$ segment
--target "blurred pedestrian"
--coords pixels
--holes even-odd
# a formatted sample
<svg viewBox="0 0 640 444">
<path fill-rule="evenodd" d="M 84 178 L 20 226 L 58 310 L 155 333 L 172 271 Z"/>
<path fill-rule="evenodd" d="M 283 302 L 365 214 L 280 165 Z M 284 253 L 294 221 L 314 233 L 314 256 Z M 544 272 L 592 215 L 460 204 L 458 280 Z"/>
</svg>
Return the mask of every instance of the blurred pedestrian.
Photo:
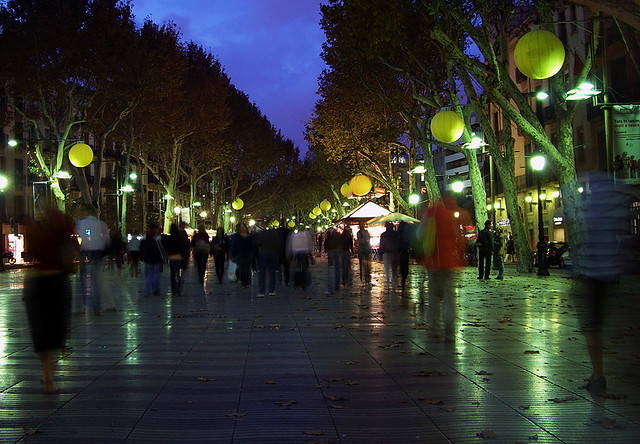
<svg viewBox="0 0 640 444">
<path fill-rule="evenodd" d="M 167 258 L 169 262 L 170 274 L 171 291 L 174 296 L 181 294 L 184 263 L 188 258 L 190 253 L 189 244 L 185 242 L 185 240 L 178 225 L 174 223 L 170 225 L 169 236 L 167 240 L 166 247 Z"/>
<path fill-rule="evenodd" d="M 498 227 L 495 233 L 494 242 L 494 259 L 495 267 L 498 272 L 498 274 L 495 279 L 502 280 L 504 271 L 504 251 L 505 247 L 504 236 L 504 230 L 502 227 Z"/>
<path fill-rule="evenodd" d="M 304 226 L 298 231 L 289 235 L 289 242 L 287 249 L 291 257 L 295 258 L 296 266 L 296 270 L 294 273 L 294 285 L 306 289 L 310 282 L 310 276 L 308 271 L 310 259 L 312 255 L 314 246 L 314 240 L 309 232 Z"/>
<path fill-rule="evenodd" d="M 145 262 L 144 273 L 143 295 L 148 296 L 152 293 L 155 295 L 160 295 L 160 279 L 162 264 L 166 262 L 166 256 L 158 223 L 150 222 L 148 230 L 140 244 L 141 259 Z"/>
<path fill-rule="evenodd" d="M 349 224 L 344 224 L 342 233 L 340 235 L 340 255 L 341 259 L 340 264 L 341 277 L 342 285 L 352 285 L 351 266 L 351 259 L 354 249 L 353 233 Z"/>
<path fill-rule="evenodd" d="M 51 208 L 45 211 L 41 220 L 27 224 L 26 240 L 35 262 L 35 267 L 27 273 L 24 288 L 24 297 L 34 348 L 41 363 L 43 374 L 44 392 L 49 394 L 61 391 L 54 383 L 54 374 L 58 358 L 53 356 L 54 351 L 64 349 L 68 330 L 71 308 L 71 286 L 68 274 L 75 271 L 75 260 L 79 258 L 79 246 L 74 237 L 75 229 L 72 219 L 56 209 Z"/>
<path fill-rule="evenodd" d="M 404 291 L 409 271 L 409 256 L 411 232 L 409 224 L 404 221 L 400 221 L 397 230 L 398 244 L 398 265 L 400 273 L 402 291 Z"/>
<path fill-rule="evenodd" d="M 210 247 L 210 241 L 208 233 L 206 231 L 204 224 L 198 224 L 198 231 L 192 236 L 191 243 L 192 253 L 193 259 L 197 273 L 198 281 L 200 283 L 204 283 Z"/>
<path fill-rule="evenodd" d="M 139 275 L 140 246 L 141 238 L 138 230 L 134 229 L 128 240 L 127 245 L 127 251 L 129 262 L 131 269 L 131 276 L 137 278 Z"/>
<path fill-rule="evenodd" d="M 290 264 L 288 255 L 286 253 L 286 249 L 288 238 L 291 233 L 291 231 L 282 223 L 278 230 L 280 231 L 282 244 L 281 245 L 281 250 L 279 261 L 279 269 L 281 272 L 281 277 L 279 281 L 280 282 L 284 281 L 284 283 L 287 287 L 289 285 L 290 277 Z"/>
<path fill-rule="evenodd" d="M 629 258 L 637 252 L 637 244 L 624 237 L 631 234 L 631 212 L 632 204 L 635 200 L 621 184 L 615 185 L 609 176 L 604 173 L 590 172 L 589 177 L 589 194 L 584 204 L 583 215 L 584 238 L 582 243 L 572 245 L 572 257 L 574 261 L 574 269 L 580 278 L 581 286 L 575 295 L 575 306 L 581 308 L 578 312 L 582 331 L 585 335 L 593 372 L 584 388 L 595 393 L 606 393 L 606 380 L 604 374 L 603 349 L 603 330 L 606 308 L 614 296 L 615 284 L 624 273 L 629 270 L 630 263 Z"/>
<path fill-rule="evenodd" d="M 256 234 L 256 247 L 258 254 L 257 262 L 258 274 L 258 297 L 264 297 L 266 289 L 266 281 L 268 280 L 269 284 L 268 291 L 271 296 L 275 296 L 276 274 L 279 264 L 282 246 L 282 235 L 279 230 L 272 228 Z"/>
<path fill-rule="evenodd" d="M 210 248 L 210 254 L 213 255 L 216 274 L 220 284 L 222 283 L 224 274 L 224 267 L 225 261 L 229 258 L 230 242 L 228 236 L 225 235 L 223 228 L 218 228 L 215 236 L 211 239 Z"/>
<path fill-rule="evenodd" d="M 371 237 L 364 222 L 362 220 L 359 224 L 359 229 L 357 233 L 357 248 L 359 264 L 359 273 L 361 282 L 364 282 L 367 287 L 371 284 L 371 258 L 372 254 L 371 241 Z"/>
<path fill-rule="evenodd" d="M 457 270 L 465 266 L 464 254 L 467 247 L 460 226 L 468 217 L 465 211 L 458 207 L 450 193 L 443 193 L 441 202 L 428 208 L 421 225 L 430 226 L 433 231 L 430 236 L 426 233 L 420 233 L 423 239 L 431 239 L 432 245 L 425 249 L 432 254 L 425 253 L 422 260 L 428 272 L 428 309 L 427 316 L 430 326 L 430 335 L 436 340 L 440 340 L 441 330 L 441 315 L 444 323 L 445 342 L 453 342 L 455 338 L 455 322 L 456 314 L 455 291 L 457 276 Z M 428 218 L 433 218 L 433 224 L 426 224 Z M 454 216 L 457 211 L 459 217 Z"/>
<path fill-rule="evenodd" d="M 386 230 L 381 234 L 379 251 L 383 258 L 385 281 L 386 285 L 394 288 L 397 282 L 398 264 L 398 238 L 397 233 L 392 222 L 386 222 L 385 225 Z"/>
<path fill-rule="evenodd" d="M 243 288 L 249 288 L 251 285 L 251 270 L 255 254 L 255 247 L 254 238 L 250 233 L 246 224 L 242 223 L 238 225 L 237 233 L 234 238 L 233 245 L 230 254 L 230 260 L 237 264 L 237 274 Z"/>
<path fill-rule="evenodd" d="M 327 287 L 326 293 L 328 294 L 339 291 L 340 287 L 340 241 L 340 236 L 336 229 L 330 226 L 326 233 L 324 244 L 324 249 L 327 254 L 328 260 Z"/>
<path fill-rule="evenodd" d="M 119 272 L 122 268 L 124 263 L 124 256 L 126 252 L 126 245 L 119 230 L 114 228 L 110 233 L 109 252 L 109 269 L 114 271 L 114 265 Z"/>
<path fill-rule="evenodd" d="M 494 243 L 493 234 L 491 231 L 491 220 L 486 220 L 484 224 L 484 229 L 479 232 L 477 237 L 478 261 L 478 279 L 490 279 L 491 263 L 491 259 L 494 252 Z"/>
<path fill-rule="evenodd" d="M 83 299 L 83 303 L 85 310 L 89 305 L 88 300 L 91 299 L 91 306 L 95 315 L 100 315 L 102 311 L 102 300 L 101 277 L 103 258 L 107 252 L 110 240 L 109 231 L 106 224 L 98 219 L 94 215 L 94 211 L 97 211 L 97 206 L 94 205 L 85 209 L 85 217 L 76 222 L 76 228 L 80 240 L 81 254 L 80 259 L 79 290 Z M 87 280 L 90 280 L 90 286 L 87 285 Z"/>
</svg>

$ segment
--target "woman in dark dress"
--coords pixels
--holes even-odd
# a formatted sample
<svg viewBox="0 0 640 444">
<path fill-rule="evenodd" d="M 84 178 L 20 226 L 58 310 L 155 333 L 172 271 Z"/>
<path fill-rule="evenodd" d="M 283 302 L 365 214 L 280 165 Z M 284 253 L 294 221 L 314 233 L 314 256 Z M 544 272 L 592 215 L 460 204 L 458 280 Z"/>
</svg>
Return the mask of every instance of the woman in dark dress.
<svg viewBox="0 0 640 444">
<path fill-rule="evenodd" d="M 53 355 L 53 351 L 64 349 L 68 330 L 71 307 L 71 287 L 68 275 L 73 271 L 80 247 L 74 237 L 75 227 L 72 219 L 56 209 L 48 209 L 39 221 L 30 223 L 27 228 L 26 236 L 27 244 L 37 266 L 28 274 L 24 288 L 24 298 L 35 351 L 38 355 L 43 371 L 44 393 L 57 393 L 61 389 L 54 385 L 54 372 L 57 359 Z"/>
</svg>

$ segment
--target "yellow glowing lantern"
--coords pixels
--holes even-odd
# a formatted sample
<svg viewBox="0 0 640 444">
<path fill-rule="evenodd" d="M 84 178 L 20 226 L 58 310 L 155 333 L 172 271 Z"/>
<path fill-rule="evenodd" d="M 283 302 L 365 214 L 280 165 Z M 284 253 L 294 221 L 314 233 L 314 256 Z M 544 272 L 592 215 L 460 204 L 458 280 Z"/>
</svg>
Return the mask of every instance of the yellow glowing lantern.
<svg viewBox="0 0 640 444">
<path fill-rule="evenodd" d="M 274 220 L 272 223 L 273 227 L 277 227 L 275 228 L 279 227 L 280 223 L 278 220 Z"/>
<path fill-rule="evenodd" d="M 236 198 L 232 203 L 232 208 L 235 210 L 240 210 L 243 208 L 244 204 L 243 200 L 240 198 Z"/>
<path fill-rule="evenodd" d="M 464 128 L 464 123 L 461 117 L 455 112 L 449 110 L 445 110 L 437 113 L 433 118 L 431 122 L 431 132 L 436 139 L 444 143 L 451 143 L 459 139 L 462 135 Z"/>
<path fill-rule="evenodd" d="M 551 77 L 561 69 L 564 63 L 565 55 L 565 49 L 563 44 L 559 38 L 549 31 L 543 30 L 536 30 L 528 33 L 521 37 L 515 47 L 514 56 L 516 65 L 522 74 L 533 79 L 545 79 Z"/>
<path fill-rule="evenodd" d="M 321 208 L 319 207 L 314 207 L 312 211 L 316 216 L 320 215 L 322 212 Z"/>
<path fill-rule="evenodd" d="M 350 182 L 350 186 L 351 190 L 354 195 L 359 196 L 366 195 L 370 191 L 372 187 L 372 183 L 369 177 L 365 175 L 359 174 L 352 178 Z"/>
<path fill-rule="evenodd" d="M 293 221 L 289 221 L 288 223 L 288 227 L 290 228 L 294 228 L 295 226 L 295 222 Z"/>
<path fill-rule="evenodd" d="M 316 219 L 317 217 L 317 215 L 312 212 L 310 212 L 308 216 L 309 216 L 310 219 Z"/>
<path fill-rule="evenodd" d="M 345 197 L 349 197 L 348 196 L 351 191 L 351 188 L 349 184 L 350 183 L 345 183 L 341 186 L 340 190 L 341 194 Z"/>
<path fill-rule="evenodd" d="M 324 211 L 329 211 L 331 208 L 331 204 L 328 200 L 324 199 L 320 204 L 320 208 Z"/>
<path fill-rule="evenodd" d="M 79 168 L 85 167 L 91 163 L 93 159 L 93 152 L 90 146 L 86 144 L 82 143 L 77 144 L 73 145 L 69 152 L 69 160 L 71 164 Z"/>
</svg>

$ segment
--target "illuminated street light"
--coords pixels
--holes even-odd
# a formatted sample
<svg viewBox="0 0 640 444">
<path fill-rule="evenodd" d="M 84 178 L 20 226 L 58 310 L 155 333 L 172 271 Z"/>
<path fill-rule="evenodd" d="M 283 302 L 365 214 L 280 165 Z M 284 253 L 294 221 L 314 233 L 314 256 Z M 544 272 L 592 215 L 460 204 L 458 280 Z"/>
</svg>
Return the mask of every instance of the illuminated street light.
<svg viewBox="0 0 640 444">
<path fill-rule="evenodd" d="M 8 146 L 12 147 L 12 148 L 17 146 L 18 144 L 18 143 L 15 139 L 11 139 L 7 141 Z"/>
<path fill-rule="evenodd" d="M 59 171 L 56 173 L 56 177 L 59 179 L 71 179 L 72 176 L 67 172 L 65 171 Z"/>
<path fill-rule="evenodd" d="M 458 181 L 453 182 L 451 185 L 452 190 L 457 193 L 458 193 L 462 192 L 464 188 L 464 184 L 463 182 L 458 180 Z"/>
<path fill-rule="evenodd" d="M 133 181 L 137 180 L 137 176 L 138 177 L 136 173 L 135 172 L 131 172 L 129 175 L 129 178 Z"/>
<path fill-rule="evenodd" d="M 420 195 L 416 194 L 411 194 L 409 197 L 409 203 L 413 205 L 415 205 L 419 203 L 420 201 Z"/>
<path fill-rule="evenodd" d="M 200 214 L 200 217 L 204 218 L 203 219 L 207 217 L 207 213 L 206 211 L 202 211 Z"/>
<path fill-rule="evenodd" d="M 566 101 L 574 101 L 588 99 L 593 97 L 602 93 L 602 91 L 595 89 L 594 85 L 588 82 L 584 82 L 576 88 L 568 91 L 566 94 Z"/>
<path fill-rule="evenodd" d="M 174 199 L 173 196 L 172 196 L 169 194 L 165 194 L 164 197 L 165 200 L 172 200 Z"/>
<path fill-rule="evenodd" d="M 174 207 L 174 212 L 176 215 L 180 214 L 181 210 L 182 209 L 178 206 Z"/>
<path fill-rule="evenodd" d="M 540 180 L 540 176 L 541 172 L 544 168 L 546 161 L 545 157 L 541 155 L 535 155 L 530 160 L 530 167 L 537 172 L 536 177 L 538 200 L 538 242 L 537 246 L 538 262 L 538 269 L 537 276 L 548 276 L 549 274 L 547 260 L 547 245 L 544 239 L 543 212 L 543 207 L 541 201 L 547 196 L 541 193 Z"/>
<path fill-rule="evenodd" d="M 131 185 L 127 184 L 120 188 L 121 193 L 122 192 L 127 193 L 135 191 L 133 187 Z"/>
</svg>

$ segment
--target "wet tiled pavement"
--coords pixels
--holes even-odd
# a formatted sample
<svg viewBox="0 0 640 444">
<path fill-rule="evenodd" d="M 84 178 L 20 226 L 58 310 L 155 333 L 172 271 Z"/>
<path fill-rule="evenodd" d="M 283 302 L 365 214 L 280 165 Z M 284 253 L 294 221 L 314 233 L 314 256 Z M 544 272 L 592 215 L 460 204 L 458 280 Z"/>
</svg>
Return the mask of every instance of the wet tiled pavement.
<svg viewBox="0 0 640 444">
<path fill-rule="evenodd" d="M 410 289 L 403 295 L 378 285 L 366 290 L 358 281 L 336 294 L 326 295 L 326 262 L 320 259 L 312 270 L 314 284 L 305 291 L 279 285 L 276 296 L 257 297 L 256 287 L 244 290 L 232 283 L 219 284 L 209 275 L 204 288 L 198 285 L 191 266 L 182 296 L 143 296 L 140 281 L 123 272 L 104 271 L 105 291 L 110 294 L 118 311 L 105 311 L 102 316 L 74 314 L 67 353 L 58 367 L 57 380 L 61 394 L 43 395 L 40 368 L 32 346 L 21 295 L 25 270 L 12 270 L 0 275 L 0 442 L 154 442 L 290 443 L 509 442 L 564 443 L 640 442 L 640 314 L 637 277 L 625 278 L 616 288 L 615 307 L 608 310 L 605 337 L 605 370 L 608 381 L 608 395 L 591 395 L 581 387 L 591 368 L 575 314 L 582 307 L 570 297 L 575 281 L 566 271 L 552 270 L 550 278 L 517 275 L 514 267 L 507 267 L 505 281 L 477 281 L 471 267 L 462 273 L 458 287 L 458 326 L 455 344 L 431 341 L 426 324 L 425 279 L 423 269 L 412 265 Z M 381 280 L 381 264 L 374 265 L 375 281 Z M 167 269 L 163 288 L 168 288 Z"/>
</svg>

